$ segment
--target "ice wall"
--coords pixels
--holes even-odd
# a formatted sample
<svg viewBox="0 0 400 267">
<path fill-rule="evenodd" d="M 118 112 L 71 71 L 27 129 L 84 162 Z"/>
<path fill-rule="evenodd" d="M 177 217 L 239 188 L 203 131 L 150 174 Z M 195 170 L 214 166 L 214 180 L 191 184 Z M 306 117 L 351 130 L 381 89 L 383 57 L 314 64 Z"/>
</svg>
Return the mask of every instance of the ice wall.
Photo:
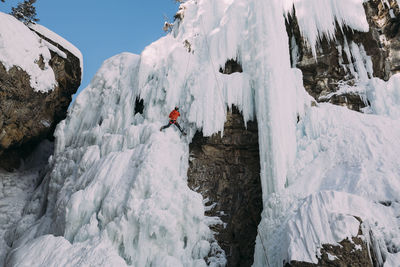
<svg viewBox="0 0 400 267">
<path fill-rule="evenodd" d="M 298 22 L 300 31 L 311 47 L 314 56 L 316 56 L 316 47 L 318 44 L 320 38 L 325 37 L 329 40 L 333 40 L 335 37 L 336 26 L 340 29 L 346 27 L 363 32 L 366 32 L 370 29 L 365 16 L 363 5 L 364 0 L 291 0 L 284 0 L 283 3 L 286 11 L 291 15 L 295 14 Z"/>
<path fill-rule="evenodd" d="M 143 60 L 139 71 L 141 94 L 145 102 L 154 103 L 164 101 L 165 105 L 155 105 L 148 108 L 148 112 L 152 114 L 162 108 L 166 114 L 176 103 L 184 107 L 185 123 L 201 129 L 206 136 L 222 130 L 226 117 L 226 108 L 234 104 L 242 110 L 245 121 L 257 117 L 260 130 L 261 174 L 264 187 L 264 195 L 283 188 L 286 181 L 286 173 L 288 166 L 292 164 L 295 152 L 295 125 L 297 113 L 301 113 L 308 97 L 302 88 L 301 73 L 290 68 L 290 58 L 288 52 L 288 39 L 285 29 L 283 8 L 280 1 L 189 1 L 184 4 L 184 18 L 170 35 L 149 46 L 143 53 Z M 243 65 L 243 72 L 228 76 L 218 72 L 219 68 L 225 65 L 227 59 L 237 59 Z M 183 44 L 186 39 L 191 45 L 192 53 L 188 53 Z M 179 67 L 173 64 L 178 61 L 180 62 Z M 161 115 L 156 112 L 156 119 Z M 281 78 L 284 73 L 285 79 Z"/>
<path fill-rule="evenodd" d="M 99 70 L 89 86 L 79 96 L 71 108 L 67 119 L 58 125 L 55 153 L 50 161 L 51 169 L 28 208 L 28 212 L 16 231 L 22 236 L 8 258 L 7 265 L 12 266 L 73 266 L 89 265 L 112 266 L 205 266 L 204 256 L 208 256 L 208 263 L 212 266 L 222 266 L 225 260 L 223 253 L 214 241 L 209 226 L 214 219 L 204 217 L 204 209 L 201 196 L 188 188 L 186 182 L 186 173 L 188 161 L 188 147 L 171 128 L 165 133 L 159 132 L 161 122 L 153 122 L 134 112 L 137 89 L 137 73 L 141 57 L 127 53 L 123 53 L 107 60 Z M 43 208 L 43 202 L 47 202 L 45 214 L 30 228 L 36 214 Z M 29 234 L 22 235 L 29 226 Z"/>
<path fill-rule="evenodd" d="M 384 152 L 388 147 L 399 148 L 399 119 L 381 118 L 385 112 L 398 112 L 392 107 L 380 107 L 387 94 L 377 92 L 378 86 L 369 80 L 368 64 L 360 62 L 353 69 L 357 72 L 363 71 L 373 108 L 370 115 L 358 114 L 343 108 L 326 105 L 311 107 L 312 98 L 303 89 L 301 72 L 290 65 L 289 42 L 285 26 L 285 17 L 295 6 L 302 32 L 313 48 L 322 34 L 332 38 L 335 22 L 359 30 L 368 30 L 361 1 L 223 0 L 191 0 L 182 4 L 183 20 L 176 21 L 171 33 L 148 46 L 140 56 L 121 54 L 106 61 L 89 86 L 79 96 L 69 112 L 68 118 L 58 126 L 56 134 L 56 152 L 50 162 L 51 168 L 16 232 L 20 237 L 8 259 L 10 265 L 39 265 L 56 266 L 57 255 L 65 255 L 67 266 L 78 264 L 152 266 L 223 266 L 225 260 L 208 227 L 219 219 L 205 217 L 201 196 L 189 190 L 186 184 L 188 145 L 193 134 L 200 128 L 206 136 L 223 131 L 227 108 L 234 104 L 242 111 L 245 120 L 257 118 L 259 131 L 261 174 L 264 203 L 263 219 L 259 229 L 254 266 L 281 266 L 284 260 L 316 261 L 316 250 L 322 242 L 336 242 L 353 231 L 337 234 L 340 226 L 354 228 L 354 221 L 346 217 L 342 223 L 323 225 L 329 218 L 340 219 L 340 215 L 327 213 L 320 221 L 319 215 L 332 207 L 358 213 L 352 207 L 353 199 L 360 200 L 365 209 L 374 208 L 371 202 L 393 197 L 398 191 L 399 162 L 393 154 Z M 168 113 L 176 105 L 181 107 L 181 123 L 190 134 L 183 139 L 173 127 L 159 133 L 160 126 L 166 122 Z M 244 72 L 225 75 L 217 71 L 230 59 L 238 59 Z M 134 114 L 136 96 L 144 99 L 144 114 Z M 306 230 L 318 224 L 315 233 L 328 233 L 320 238 L 308 239 Z M 372 229 L 381 235 L 398 236 L 384 227 Z M 388 212 L 382 219 L 386 226 L 393 219 Z M 361 53 L 360 47 L 352 46 L 350 53 Z M 381 138 L 389 127 L 394 130 L 391 135 Z M 373 222 L 374 217 L 366 214 L 362 219 Z M 317 215 L 309 218 L 306 212 L 311 210 Z M 296 233 L 296 225 L 305 225 Z M 56 249 L 40 249 L 50 245 Z M 324 199 L 330 200 L 329 205 L 324 205 Z M 337 194 L 330 191 L 344 191 Z"/>
<path fill-rule="evenodd" d="M 292 165 L 288 168 L 286 188 L 278 190 L 268 196 L 264 204 L 263 218 L 259 228 L 260 237 L 257 241 L 254 266 L 281 266 L 283 261 L 288 262 L 293 260 L 317 263 L 323 243 L 335 244 L 347 237 L 350 238 L 357 233 L 345 233 L 345 229 L 356 229 L 354 216 L 360 217 L 363 222 L 362 226 L 373 233 L 373 248 L 379 264 L 389 266 L 399 258 L 399 228 L 397 197 L 399 192 L 400 162 L 395 153 L 400 149 L 398 140 L 400 136 L 398 109 L 398 75 L 393 76 L 388 82 L 373 78 L 372 63 L 362 45 L 353 42 L 349 44 L 345 41 L 342 53 L 353 59 L 348 70 L 355 78 L 355 85 L 342 87 L 338 92 L 351 91 L 360 93 L 370 105 L 362 114 L 328 104 L 320 104 L 316 107 L 306 107 L 304 114 L 299 116 L 299 122 L 296 127 L 296 155 Z M 333 37 L 335 22 L 341 27 L 345 26 L 360 31 L 368 31 L 362 1 L 317 1 L 295 1 L 287 6 L 294 5 L 298 18 L 300 30 L 312 48 L 324 34 L 328 39 Z M 391 203 L 388 208 L 376 203 Z M 382 210 L 386 212 L 378 215 Z"/>
</svg>

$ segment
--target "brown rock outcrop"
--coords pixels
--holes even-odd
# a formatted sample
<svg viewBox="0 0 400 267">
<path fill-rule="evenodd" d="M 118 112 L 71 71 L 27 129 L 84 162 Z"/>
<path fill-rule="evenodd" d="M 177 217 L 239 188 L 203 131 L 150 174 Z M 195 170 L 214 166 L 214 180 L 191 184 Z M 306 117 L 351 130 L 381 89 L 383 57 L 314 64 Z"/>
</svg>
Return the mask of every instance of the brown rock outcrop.
<svg viewBox="0 0 400 267">
<path fill-rule="evenodd" d="M 58 84 L 53 90 L 46 93 L 36 92 L 30 87 L 30 78 L 28 74 L 17 66 L 12 67 L 8 72 L 3 65 L 0 61 L 0 167 L 11 170 L 18 167 L 21 159 L 26 157 L 39 142 L 45 138 L 51 139 L 56 125 L 65 118 L 67 109 L 72 99 L 72 95 L 77 91 L 81 81 L 81 75 L 80 60 L 70 52 L 58 44 L 42 36 L 41 37 L 57 47 L 67 55 L 67 58 L 63 58 L 51 50 L 51 59 L 49 63 L 54 72 L 56 80 Z M 40 66 L 41 62 L 36 63 Z"/>
<path fill-rule="evenodd" d="M 243 267 L 252 266 L 257 228 L 261 218 L 262 204 L 262 199 L 260 175 L 260 166 L 257 121 L 248 122 L 245 129 L 242 114 L 234 107 L 232 111 L 228 113 L 223 136 L 216 134 L 210 137 L 203 137 L 201 132 L 196 133 L 190 146 L 190 158 L 188 174 L 188 183 L 190 188 L 199 192 L 208 200 L 207 205 L 211 205 L 211 209 L 206 212 L 206 216 L 216 216 L 222 219 L 225 225 L 215 225 L 210 228 L 217 233 L 216 239 L 226 254 L 229 266 L 239 266 Z"/>
<path fill-rule="evenodd" d="M 367 56 L 371 57 L 374 77 L 378 77 L 387 81 L 394 74 L 400 72 L 400 10 L 395 0 L 389 0 L 390 7 L 387 7 L 381 0 L 371 0 L 364 3 L 364 7 L 370 30 L 367 32 L 360 32 L 351 30 L 347 28 L 341 29 L 337 28 L 335 36 L 335 40 L 322 39 L 316 51 L 316 59 L 312 54 L 311 48 L 305 43 L 301 35 L 295 14 L 289 17 L 287 23 L 287 28 L 291 52 L 296 45 L 298 49 L 297 55 L 291 54 L 292 64 L 303 71 L 303 81 L 305 89 L 319 102 L 329 102 L 333 104 L 345 106 L 353 110 L 359 111 L 369 104 L 363 97 L 356 93 L 331 94 L 338 91 L 340 84 L 347 83 L 345 84 L 354 85 L 354 76 L 349 70 L 349 64 L 356 62 L 353 57 L 349 57 L 341 50 L 348 44 L 353 42 L 359 46 L 362 45 L 365 50 Z"/>
</svg>

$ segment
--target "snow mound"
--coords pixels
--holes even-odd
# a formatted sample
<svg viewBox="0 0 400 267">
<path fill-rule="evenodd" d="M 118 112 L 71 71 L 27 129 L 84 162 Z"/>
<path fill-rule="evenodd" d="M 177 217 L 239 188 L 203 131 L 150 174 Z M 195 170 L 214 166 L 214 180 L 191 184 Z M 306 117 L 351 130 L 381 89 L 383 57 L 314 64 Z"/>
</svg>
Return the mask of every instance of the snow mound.
<svg viewBox="0 0 400 267">
<path fill-rule="evenodd" d="M 5 67 L 7 71 L 14 66 L 16 66 L 27 72 L 30 77 L 30 82 L 31 86 L 35 91 L 42 92 L 46 92 L 53 89 L 57 84 L 53 70 L 49 65 L 49 61 L 51 58 L 49 50 L 39 37 L 21 22 L 9 15 L 0 12 L 0 61 Z M 39 67 L 38 63 L 41 57 L 43 57 L 44 66 L 43 70 Z"/>
</svg>

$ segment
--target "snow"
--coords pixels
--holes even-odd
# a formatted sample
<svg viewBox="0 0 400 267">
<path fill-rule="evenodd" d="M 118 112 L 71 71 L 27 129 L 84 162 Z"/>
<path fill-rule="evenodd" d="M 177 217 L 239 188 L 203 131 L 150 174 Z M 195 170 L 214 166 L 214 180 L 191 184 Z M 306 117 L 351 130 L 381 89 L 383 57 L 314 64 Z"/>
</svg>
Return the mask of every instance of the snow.
<svg viewBox="0 0 400 267">
<path fill-rule="evenodd" d="M 190 190 L 185 182 L 188 163 L 188 148 L 173 129 L 168 129 L 163 133 L 159 131 L 162 121 L 150 121 L 139 114 L 134 116 L 135 91 L 137 82 L 135 77 L 141 57 L 127 53 L 111 58 L 104 63 L 90 84 L 77 98 L 70 110 L 68 118 L 59 124 L 56 131 L 56 138 L 55 156 L 51 159 L 52 171 L 47 174 L 37 195 L 40 200 L 34 202 L 27 209 L 31 211 L 26 217 L 32 216 L 41 207 L 37 203 L 43 201 L 43 190 L 48 190 L 46 214 L 33 226 L 28 235 L 22 234 L 25 229 L 21 229 L 21 238 L 13 251 L 9 254 L 7 264 L 22 266 L 59 266 L 60 262 L 68 266 L 75 266 L 79 263 L 90 265 L 113 266 L 205 266 L 204 256 L 208 255 L 210 266 L 223 266 L 225 261 L 224 254 L 214 240 L 209 225 L 216 222 L 204 216 L 204 208 L 201 195 Z M 75 260 L 68 260 L 71 256 Z"/>
<path fill-rule="evenodd" d="M 307 114 L 301 121 L 297 130 L 298 142 L 296 165 L 288 178 L 289 184 L 302 183 L 302 189 L 297 191 L 307 194 L 319 190 L 333 189 L 349 192 L 376 200 L 389 199 L 395 199 L 400 186 L 400 182 L 396 178 L 400 171 L 400 161 L 396 157 L 396 151 L 400 151 L 400 145 L 397 141 L 400 137 L 400 121 L 374 115 L 368 115 L 350 111 L 346 108 L 321 103 L 318 108 L 311 108 Z M 306 180 L 299 179 L 307 176 Z M 331 116 L 334 112 L 335 116 Z"/>
<path fill-rule="evenodd" d="M 104 243 L 99 246 L 93 246 L 92 244 L 82 243 L 77 246 L 73 246 L 65 239 L 61 237 L 56 237 L 52 235 L 45 235 L 40 237 L 34 242 L 29 242 L 20 250 L 14 252 L 20 260 L 7 261 L 7 265 L 14 266 L 47 266 L 51 267 L 62 266 L 119 266 L 127 266 L 125 262 L 119 257 L 117 253 Z M 36 243 L 40 244 L 39 248 L 37 247 Z"/>
<path fill-rule="evenodd" d="M 335 24 L 355 30 L 369 31 L 361 0 L 284 0 L 233 0 L 213 1 L 200 0 L 183 2 L 181 9 L 185 19 L 174 24 L 171 33 L 148 46 L 140 56 L 124 53 L 108 59 L 69 110 L 68 117 L 57 126 L 55 155 L 50 159 L 50 170 L 37 190 L 16 230 L 17 240 L 7 259 L 9 266 L 56 266 L 58 260 L 66 264 L 156 266 L 225 266 L 225 256 L 214 239 L 209 225 L 222 222 L 217 218 L 204 217 L 204 199 L 187 187 L 188 145 L 196 131 L 201 130 L 205 136 L 222 133 L 228 107 L 235 105 L 242 111 L 245 121 L 256 118 L 258 123 L 261 173 L 264 208 L 257 238 L 254 266 L 282 266 L 283 262 L 294 260 L 316 262 L 322 243 L 336 244 L 345 238 L 356 236 L 360 226 L 368 245 L 378 254 L 378 261 L 395 262 L 400 247 L 399 222 L 400 209 L 396 202 L 400 189 L 400 159 L 397 155 L 400 150 L 399 76 L 395 75 L 387 83 L 373 77 L 372 62 L 362 45 L 351 42 L 339 45 L 341 55 L 354 58 L 351 65 L 342 65 L 354 79 L 355 86 L 342 87 L 341 92 L 362 92 L 372 105 L 362 113 L 329 104 L 311 105 L 313 98 L 304 90 L 301 71 L 291 67 L 288 35 L 285 26 L 285 16 L 295 7 L 301 32 L 315 53 L 320 37 L 334 38 Z M 180 122 L 189 133 L 184 138 L 172 127 L 160 133 L 159 128 L 168 120 L 167 115 L 177 104 L 181 109 Z M 225 75 L 218 72 L 228 59 L 236 59 L 242 66 L 244 72 Z M 134 114 L 136 97 L 144 99 L 144 114 Z M 390 201 L 392 205 L 385 207 L 381 201 Z M 186 43 L 190 43 L 193 52 L 188 52 Z"/>
<path fill-rule="evenodd" d="M 83 57 L 81 51 L 68 41 L 66 40 L 62 37 L 47 28 L 42 25 L 36 23 L 34 24 L 30 24 L 29 27 L 30 28 L 42 35 L 58 44 L 70 52 L 77 57 L 80 61 L 80 66 L 82 74 L 83 76 Z"/>
<path fill-rule="evenodd" d="M 27 191 L 31 191 L 33 190 L 32 186 L 37 178 L 37 173 L 33 172 L 23 173 L 9 173 L 1 169 L 0 174 L 0 244 L 0 265 L 3 265 L 5 257 L 11 243 L 6 241 L 7 231 L 19 220 L 28 195 Z"/>
<path fill-rule="evenodd" d="M 400 118 L 400 74 L 396 74 L 391 77 L 387 83 L 377 78 L 371 79 L 367 85 L 366 94 L 371 103 L 371 106 L 369 112 L 391 118 L 395 120 Z"/>
<path fill-rule="evenodd" d="M 383 266 L 384 267 L 388 267 L 397 266 L 400 261 L 400 253 L 395 253 L 397 254 L 389 254 L 387 258 L 386 257 L 386 261 Z"/>
<path fill-rule="evenodd" d="M 364 114 L 328 104 L 319 104 L 319 107 L 310 108 L 301 119 L 297 128 L 297 150 L 296 163 L 288 173 L 288 181 L 286 189 L 272 195 L 264 205 L 263 221 L 260 225 L 265 241 L 265 246 L 275 248 L 268 251 L 271 266 L 278 264 L 283 259 L 317 262 L 316 256 L 322 244 L 334 244 L 349 236 L 355 236 L 359 223 L 354 220 L 354 216 L 360 217 L 363 222 L 371 226 L 378 223 L 379 227 L 372 227 L 374 234 L 381 237 L 378 241 L 384 244 L 399 238 L 399 212 L 391 207 L 387 208 L 377 203 L 383 200 L 396 200 L 400 189 L 400 160 L 396 155 L 400 148 L 400 121 L 387 116 L 372 114 Z M 260 261 L 255 266 L 262 266 L 263 251 L 259 250 L 255 255 Z M 351 233 L 334 234 L 344 229 L 353 229 Z M 286 236 L 287 243 L 277 242 Z M 343 215 L 346 221 L 337 216 L 337 212 Z M 373 99 L 369 99 L 372 107 L 376 104 Z M 385 245 L 381 250 L 388 255 Z M 287 247 L 289 248 L 287 252 L 281 252 Z M 377 91 L 383 89 L 376 87 Z"/>
<path fill-rule="evenodd" d="M 381 207 L 382 205 L 367 201 L 363 198 L 341 192 L 329 191 L 322 191 L 317 194 L 312 195 L 307 198 L 296 213 L 297 219 L 288 221 L 286 225 L 286 235 L 289 242 L 288 250 L 289 258 L 294 258 L 301 261 L 318 263 L 314 253 L 318 251 L 317 244 L 336 244 L 344 239 L 353 237 L 358 235 L 358 231 L 360 227 L 360 223 L 355 216 L 359 217 L 363 221 L 363 225 L 376 231 L 380 228 L 384 228 L 395 232 L 398 225 L 390 208 Z M 307 239 L 302 238 L 303 234 L 307 234 Z M 309 228 L 311 224 L 314 228 Z"/>
<path fill-rule="evenodd" d="M 30 77 L 30 82 L 31 86 L 35 91 L 42 92 L 47 92 L 55 87 L 57 83 L 56 82 L 54 73 L 52 69 L 49 65 L 50 53 L 46 45 L 42 42 L 40 38 L 21 22 L 20 22 L 11 16 L 0 12 L 0 61 L 5 67 L 7 71 L 14 66 L 15 66 L 27 72 Z M 44 69 L 42 70 L 37 63 L 40 59 L 40 55 L 43 57 L 44 65 Z"/>
<path fill-rule="evenodd" d="M 78 49 L 63 38 L 39 24 L 32 24 L 28 27 L 10 15 L 0 12 L 0 61 L 5 67 L 7 71 L 14 66 L 27 72 L 30 77 L 30 82 L 31 86 L 35 91 L 44 93 L 54 89 L 57 84 L 53 70 L 48 63 L 51 58 L 50 50 L 56 52 L 61 58 L 66 58 L 66 54 L 56 47 L 40 37 L 29 29 L 30 28 L 57 43 L 77 57 L 80 61 L 80 66 L 83 74 L 83 58 L 81 53 Z M 39 67 L 38 63 L 43 56 L 44 65 L 43 70 Z"/>
<path fill-rule="evenodd" d="M 50 154 L 53 148 L 52 144 L 47 141 L 43 141 L 38 147 L 31 157 L 24 162 L 18 171 L 8 172 L 4 170 L 0 170 L 0 265 L 3 266 L 7 252 L 8 252 L 13 241 L 13 229 L 22 216 L 23 209 L 32 194 L 40 176 L 41 168 L 46 164 L 47 158 Z"/>
<path fill-rule="evenodd" d="M 58 48 L 45 40 L 42 40 L 42 41 L 45 45 L 46 47 L 47 45 L 48 49 L 56 53 L 61 57 L 65 59 L 67 58 L 67 55 Z"/>
<path fill-rule="evenodd" d="M 335 261 L 333 260 L 339 259 L 337 257 L 329 253 L 327 253 L 328 257 L 328 259 L 331 261 Z"/>
</svg>

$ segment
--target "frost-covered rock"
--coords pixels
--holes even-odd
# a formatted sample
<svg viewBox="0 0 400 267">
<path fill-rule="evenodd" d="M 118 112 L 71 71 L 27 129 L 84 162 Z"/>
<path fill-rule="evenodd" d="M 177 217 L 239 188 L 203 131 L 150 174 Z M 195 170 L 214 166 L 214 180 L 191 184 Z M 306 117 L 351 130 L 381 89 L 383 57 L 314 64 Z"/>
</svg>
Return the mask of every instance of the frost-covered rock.
<svg viewBox="0 0 400 267">
<path fill-rule="evenodd" d="M 66 45 L 61 37 L 56 38 L 54 33 L 49 36 L 45 33 L 36 33 L 10 15 L 0 13 L 0 85 L 1 89 L 0 100 L 0 166 L 9 169 L 17 167 L 21 159 L 31 152 L 34 146 L 44 138 L 51 138 L 56 125 L 60 121 L 65 118 L 67 108 L 71 100 L 72 94 L 76 92 L 81 82 L 82 58 L 76 48 L 72 49 L 72 45 Z M 43 29 L 43 26 L 35 25 L 35 29 Z"/>
<path fill-rule="evenodd" d="M 400 44 L 399 40 L 400 32 L 400 11 L 396 0 L 385 1 L 377 0 L 369 0 L 362 4 L 364 8 L 369 27 L 367 31 L 357 28 L 347 26 L 343 27 L 335 23 L 336 28 L 317 42 L 316 49 L 311 45 L 306 36 L 302 36 L 301 29 L 303 21 L 301 10 L 296 10 L 288 16 L 287 31 L 290 37 L 291 60 L 292 65 L 302 69 L 304 86 L 309 93 L 319 102 L 328 102 L 339 105 L 345 106 L 358 112 L 370 104 L 365 96 L 365 90 L 349 90 L 357 83 L 375 77 L 386 80 L 400 71 Z"/>
</svg>

